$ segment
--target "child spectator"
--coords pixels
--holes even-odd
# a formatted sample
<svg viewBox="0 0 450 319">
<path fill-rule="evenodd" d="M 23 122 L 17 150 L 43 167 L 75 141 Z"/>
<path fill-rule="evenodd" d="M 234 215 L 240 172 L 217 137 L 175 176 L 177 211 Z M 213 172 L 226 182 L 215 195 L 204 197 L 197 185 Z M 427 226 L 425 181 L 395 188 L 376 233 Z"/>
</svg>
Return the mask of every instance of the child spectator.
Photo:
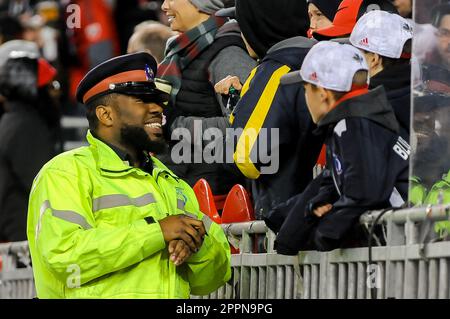
<svg viewBox="0 0 450 319">
<path fill-rule="evenodd" d="M 385 11 L 376 10 L 369 12 L 360 18 L 354 28 L 350 37 L 350 41 L 352 45 L 362 50 L 369 67 L 369 74 L 371 78 L 370 88 L 375 88 L 380 85 L 383 85 L 386 91 L 388 100 L 392 106 L 400 126 L 400 131 L 401 135 L 405 140 L 409 140 L 411 108 L 411 67 L 410 63 L 411 53 L 411 41 L 413 34 L 413 27 L 407 20 L 396 14 L 389 13 Z"/>
<path fill-rule="evenodd" d="M 333 22 L 332 22 L 340 4 L 341 0 L 308 0 L 308 13 L 310 20 L 310 29 L 308 32 L 308 37 L 312 37 L 312 32 L 317 31 L 315 30 L 326 28 L 331 26 Z"/>
<path fill-rule="evenodd" d="M 252 72 L 246 82 L 242 85 L 239 78 L 230 76 L 216 84 L 216 92 L 227 95 L 231 84 L 236 89 L 241 90 L 241 98 L 234 109 L 230 118 L 231 126 L 237 130 L 242 129 L 234 145 L 234 158 L 235 166 L 240 173 L 251 180 L 256 219 L 264 219 L 270 230 L 278 231 L 285 217 L 283 210 L 273 214 L 269 214 L 272 208 L 303 191 L 313 177 L 313 169 L 323 143 L 323 137 L 312 134 L 315 128 L 307 109 L 302 86 L 280 86 L 280 78 L 288 72 L 299 69 L 304 58 L 311 47 L 317 42 L 313 39 L 307 39 L 308 21 L 306 3 L 301 1 L 280 0 L 275 3 L 273 0 L 236 0 L 235 16 L 240 26 L 249 54 L 259 60 L 259 64 Z M 271 154 L 270 162 L 261 154 Z"/>
<path fill-rule="evenodd" d="M 323 176 L 320 189 L 316 196 L 307 199 L 306 211 L 298 211 L 293 209 L 284 223 L 277 237 L 276 246 L 278 253 L 287 254 L 295 254 L 300 250 L 316 249 L 322 251 L 327 251 L 343 246 L 355 237 L 351 230 L 358 225 L 359 218 L 366 210 L 381 209 L 392 206 L 400 207 L 407 198 L 408 183 L 409 145 L 398 135 L 399 125 L 382 87 L 369 91 L 368 66 L 362 54 L 355 48 L 349 45 L 325 41 L 314 46 L 305 58 L 300 71 L 293 72 L 282 81 L 286 83 L 303 82 L 307 104 L 313 120 L 318 126 L 319 131 L 326 132 L 327 162 L 328 174 Z"/>
<path fill-rule="evenodd" d="M 329 40 L 335 38 L 344 38 L 349 37 L 357 21 L 366 13 L 373 10 L 381 10 L 393 13 L 399 13 L 390 0 L 343 0 L 339 5 L 331 26 L 313 31 L 313 37 L 318 40 Z"/>
</svg>

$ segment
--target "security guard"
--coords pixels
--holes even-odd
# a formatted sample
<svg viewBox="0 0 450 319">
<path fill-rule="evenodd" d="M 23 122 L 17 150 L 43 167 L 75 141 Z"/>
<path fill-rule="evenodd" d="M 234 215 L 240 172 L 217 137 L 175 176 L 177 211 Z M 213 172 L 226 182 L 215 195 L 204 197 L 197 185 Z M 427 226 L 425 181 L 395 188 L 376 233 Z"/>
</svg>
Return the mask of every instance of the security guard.
<svg viewBox="0 0 450 319">
<path fill-rule="evenodd" d="M 136 53 L 111 59 L 99 65 L 88 73 L 80 83 L 77 92 L 77 99 L 86 105 L 90 129 L 87 134 L 88 145 L 59 155 L 45 165 L 34 180 L 29 204 L 27 233 L 31 252 L 36 289 L 38 298 L 188 298 L 190 294 L 208 294 L 223 285 L 231 276 L 229 245 L 222 229 L 199 211 L 198 203 L 192 189 L 148 153 L 157 153 L 162 144 L 162 107 L 169 97 L 155 86 L 154 77 L 157 71 L 155 59 L 147 53 Z"/>
</svg>

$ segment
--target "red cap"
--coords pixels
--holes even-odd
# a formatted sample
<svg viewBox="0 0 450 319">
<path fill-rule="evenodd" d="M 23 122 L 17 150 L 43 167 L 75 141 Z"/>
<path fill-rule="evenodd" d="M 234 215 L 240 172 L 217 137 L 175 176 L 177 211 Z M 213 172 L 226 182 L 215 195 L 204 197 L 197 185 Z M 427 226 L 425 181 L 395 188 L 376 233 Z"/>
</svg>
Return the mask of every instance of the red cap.
<svg viewBox="0 0 450 319">
<path fill-rule="evenodd" d="M 56 69 L 48 63 L 45 59 L 39 57 L 38 62 L 38 86 L 39 88 L 44 86 L 48 84 L 49 82 L 53 80 L 57 73 Z"/>
<path fill-rule="evenodd" d="M 320 29 L 315 31 L 312 35 L 317 35 L 332 38 L 345 36 L 350 35 L 357 21 L 359 11 L 364 0 L 343 0 L 340 5 L 333 20 L 333 25 L 329 27 Z"/>
</svg>

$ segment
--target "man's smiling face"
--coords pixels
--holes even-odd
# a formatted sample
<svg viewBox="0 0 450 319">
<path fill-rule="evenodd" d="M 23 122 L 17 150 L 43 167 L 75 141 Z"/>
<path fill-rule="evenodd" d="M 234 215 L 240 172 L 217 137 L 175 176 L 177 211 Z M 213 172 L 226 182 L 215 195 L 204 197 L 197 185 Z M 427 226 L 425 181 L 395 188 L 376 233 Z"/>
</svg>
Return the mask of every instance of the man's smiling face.
<svg viewBox="0 0 450 319">
<path fill-rule="evenodd" d="M 113 135 L 119 140 L 117 142 L 134 150 L 139 153 L 145 151 L 155 153 L 160 153 L 164 148 L 165 143 L 163 135 L 162 124 L 162 113 L 163 109 L 160 105 L 153 102 L 145 102 L 136 97 L 127 95 L 117 94 L 114 103 L 114 122 L 112 128 L 117 132 Z"/>
</svg>

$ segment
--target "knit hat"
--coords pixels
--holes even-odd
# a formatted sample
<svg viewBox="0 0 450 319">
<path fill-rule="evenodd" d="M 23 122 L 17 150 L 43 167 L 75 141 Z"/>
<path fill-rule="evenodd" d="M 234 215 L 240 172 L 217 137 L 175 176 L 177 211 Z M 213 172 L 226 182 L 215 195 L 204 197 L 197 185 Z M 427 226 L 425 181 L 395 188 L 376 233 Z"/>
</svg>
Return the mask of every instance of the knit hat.
<svg viewBox="0 0 450 319">
<path fill-rule="evenodd" d="M 200 11 L 211 15 L 212 14 L 221 9 L 224 8 L 224 4 L 222 0 L 190 0 L 191 3 Z"/>
<path fill-rule="evenodd" d="M 335 15 L 342 0 L 308 0 L 307 2 L 315 5 L 320 11 L 328 20 L 333 21 Z"/>
</svg>

